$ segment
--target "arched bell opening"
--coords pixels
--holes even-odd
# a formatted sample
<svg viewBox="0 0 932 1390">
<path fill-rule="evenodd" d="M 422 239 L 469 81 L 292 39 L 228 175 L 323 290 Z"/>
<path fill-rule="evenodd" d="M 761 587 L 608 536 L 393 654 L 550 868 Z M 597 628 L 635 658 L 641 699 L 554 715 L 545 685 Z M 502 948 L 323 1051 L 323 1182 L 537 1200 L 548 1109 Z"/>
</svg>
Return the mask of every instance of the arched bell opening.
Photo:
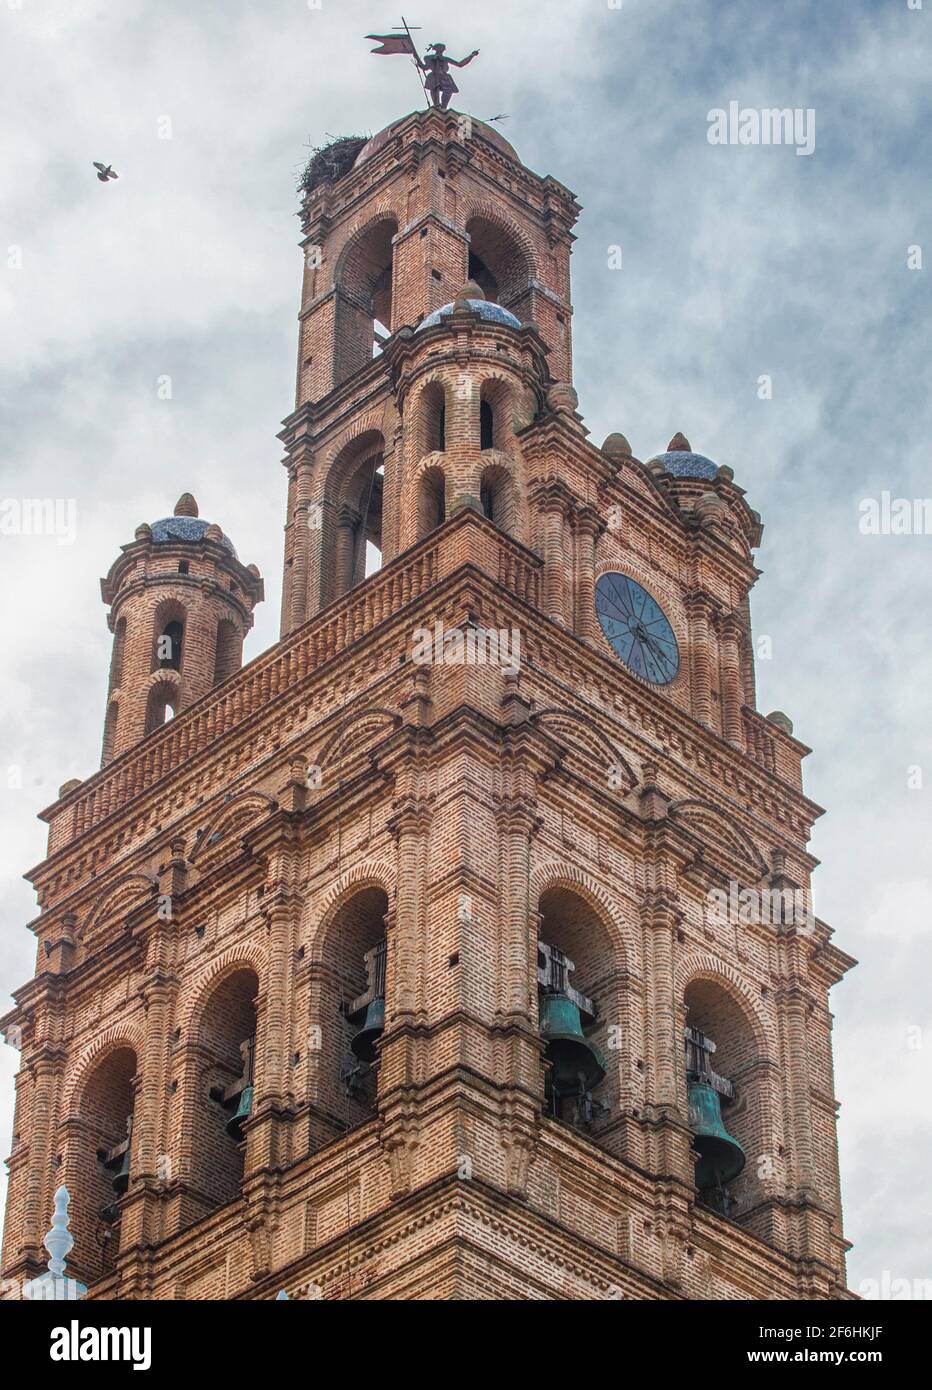
<svg viewBox="0 0 932 1390">
<path fill-rule="evenodd" d="M 384 464 L 380 453 L 362 464 L 351 484 L 348 495 L 355 498 L 354 512 L 356 519 L 348 565 L 352 587 L 379 570 L 382 564 L 382 541 L 384 490 Z"/>
<path fill-rule="evenodd" d="M 509 384 L 499 379 L 490 379 L 481 383 L 479 393 L 479 438 L 481 451 L 497 450 L 507 452 L 510 441 L 509 423 L 514 417 L 514 394 Z M 510 436 L 513 440 L 513 429 Z"/>
<path fill-rule="evenodd" d="M 330 469 L 325 486 L 322 511 L 326 519 L 321 536 L 320 576 L 322 598 L 326 603 L 340 597 L 379 569 L 382 563 L 383 509 L 385 482 L 382 435 L 375 429 L 360 436 L 339 453 Z"/>
<path fill-rule="evenodd" d="M 333 1137 L 371 1118 L 376 1102 L 380 1039 L 384 1030 L 386 1014 L 386 931 L 387 895 L 381 887 L 366 886 L 345 899 L 333 913 L 310 972 L 309 1018 L 312 1047 L 310 1075 L 311 1101 L 326 1137 Z"/>
<path fill-rule="evenodd" d="M 151 671 L 160 670 L 182 672 L 183 666 L 186 625 L 186 614 L 182 605 L 174 600 L 169 600 L 158 605 L 155 615 Z"/>
<path fill-rule="evenodd" d="M 145 734 L 153 733 L 174 717 L 179 707 L 179 690 L 176 681 L 159 680 L 150 689 L 146 709 Z"/>
<path fill-rule="evenodd" d="M 88 1285 L 103 1277 L 113 1268 L 120 1244 L 120 1200 L 128 1191 L 133 1165 L 132 1140 L 137 1064 L 137 1055 L 131 1047 L 121 1045 L 107 1054 L 91 1071 L 79 1093 L 76 1119 L 69 1124 L 69 1137 L 61 1177 L 72 1194 L 70 1229 L 76 1241 L 68 1261 L 68 1272 Z"/>
<path fill-rule="evenodd" d="M 562 1122 L 596 1134 L 617 1107 L 619 1091 L 620 1053 L 617 1000 L 618 960 L 610 937 L 590 903 L 571 889 L 556 887 L 540 896 L 537 971 L 540 1034 L 544 1042 L 544 1086 L 545 1112 Z"/>
<path fill-rule="evenodd" d="M 380 343 L 391 328 L 393 297 L 393 239 L 398 229 L 395 218 L 381 218 L 357 234 L 344 249 L 339 258 L 335 276 L 336 302 L 334 339 L 334 382 L 339 384 L 369 362 L 380 349 Z"/>
<path fill-rule="evenodd" d="M 260 983 L 254 970 L 246 966 L 221 978 L 204 1001 L 196 1026 L 196 1050 L 199 1080 L 193 1116 L 194 1134 L 190 1179 L 194 1195 L 206 1209 L 224 1205 L 240 1194 L 244 1168 L 245 1128 L 253 1112 L 257 1032 L 257 997 Z"/>
<path fill-rule="evenodd" d="M 479 215 L 468 219 L 465 229 L 470 239 L 468 269 L 469 278 L 478 284 L 489 301 L 511 307 L 527 293 L 533 278 L 533 269 L 530 258 L 514 230 L 504 223 Z"/>
<path fill-rule="evenodd" d="M 415 448 L 417 460 L 429 453 L 446 451 L 446 392 L 443 384 L 438 381 L 430 381 L 421 390 L 413 407 Z"/>
<path fill-rule="evenodd" d="M 480 479 L 480 499 L 483 513 L 496 527 L 516 537 L 518 527 L 517 504 L 517 495 L 514 481 L 507 468 L 500 464 L 492 464 L 483 469 Z"/>
<path fill-rule="evenodd" d="M 218 685 L 240 669 L 242 662 L 242 635 L 233 621 L 229 619 L 221 619 L 218 624 L 215 644 L 213 685 Z"/>
<path fill-rule="evenodd" d="M 443 470 L 437 466 L 425 469 L 418 479 L 417 501 L 418 525 L 418 539 L 422 539 L 446 520 L 446 479 Z"/>
<path fill-rule="evenodd" d="M 752 1202 L 756 1180 L 750 1160 L 758 1157 L 754 1140 L 763 1132 L 761 1079 L 756 1075 L 757 1050 L 753 1025 L 733 995 L 715 980 L 700 978 L 691 982 L 685 991 L 686 1023 L 683 1041 L 685 1064 L 687 1109 L 696 1159 L 695 1181 L 699 1201 L 726 1216 L 738 1217 Z"/>
</svg>

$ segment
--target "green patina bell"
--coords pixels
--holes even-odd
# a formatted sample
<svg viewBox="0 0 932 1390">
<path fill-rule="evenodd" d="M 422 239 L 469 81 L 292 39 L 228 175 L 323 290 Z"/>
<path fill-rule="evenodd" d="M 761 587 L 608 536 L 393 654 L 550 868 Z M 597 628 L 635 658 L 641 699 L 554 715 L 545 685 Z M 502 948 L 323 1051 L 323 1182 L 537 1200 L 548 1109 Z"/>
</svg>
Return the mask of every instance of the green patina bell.
<svg viewBox="0 0 932 1390">
<path fill-rule="evenodd" d="M 695 1136 L 694 1146 L 699 1155 L 696 1167 L 696 1185 L 701 1190 L 723 1187 L 737 1177 L 745 1166 L 746 1156 L 742 1146 L 725 1129 L 721 1114 L 720 1096 L 713 1087 L 702 1082 L 690 1082 L 688 1088 L 689 1124 Z"/>
<path fill-rule="evenodd" d="M 552 1078 L 555 1092 L 566 1095 L 579 1091 L 581 1082 L 583 1090 L 589 1090 L 598 1085 L 606 1075 L 604 1060 L 596 1047 L 586 1038 L 582 1028 L 579 1008 L 569 997 L 559 994 L 544 994 L 541 999 L 540 1016 L 540 1033 L 546 1044 L 546 1057 L 552 1064 Z"/>
<path fill-rule="evenodd" d="M 130 1173 L 130 1158 L 129 1145 L 127 1144 L 119 1167 L 112 1181 L 113 1190 L 118 1197 L 125 1194 L 128 1188 Z"/>
<path fill-rule="evenodd" d="M 377 997 L 368 1004 L 364 1021 L 360 1030 L 352 1039 L 350 1045 L 352 1051 L 359 1061 L 367 1063 L 376 1061 L 376 1042 L 384 1031 L 385 1021 L 385 997 Z"/>
<path fill-rule="evenodd" d="M 242 1139 L 244 1122 L 248 1119 L 251 1113 L 253 1091 L 253 1087 L 251 1083 L 244 1086 L 239 1095 L 239 1101 L 236 1111 L 227 1122 L 225 1127 L 228 1134 L 238 1142 Z"/>
</svg>

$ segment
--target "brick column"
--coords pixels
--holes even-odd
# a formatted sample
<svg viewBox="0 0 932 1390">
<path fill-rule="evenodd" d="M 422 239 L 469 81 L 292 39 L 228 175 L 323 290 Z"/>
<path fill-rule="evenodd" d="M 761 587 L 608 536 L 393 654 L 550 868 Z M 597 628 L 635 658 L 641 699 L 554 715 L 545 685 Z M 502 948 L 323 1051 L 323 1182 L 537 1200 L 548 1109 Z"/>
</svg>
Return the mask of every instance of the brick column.
<svg viewBox="0 0 932 1390">
<path fill-rule="evenodd" d="M 588 504 L 577 511 L 576 520 L 577 589 L 575 623 L 576 634 L 584 640 L 592 640 L 597 635 L 598 621 L 595 612 L 595 551 L 598 540 L 606 528 L 606 524 L 594 508 Z"/>
<path fill-rule="evenodd" d="M 743 698 L 740 663 L 741 625 L 736 615 L 729 615 L 721 625 L 722 655 L 722 677 L 723 731 L 726 738 L 735 745 L 743 746 L 742 711 Z"/>
<path fill-rule="evenodd" d="M 336 554 L 335 558 L 336 592 L 334 596 L 338 597 L 349 590 L 353 583 L 357 528 L 360 522 L 360 514 L 353 508 L 344 504 L 338 510 L 337 519 Z"/>
<path fill-rule="evenodd" d="M 378 1084 L 379 1140 L 389 1166 L 391 1193 L 396 1199 L 410 1190 L 420 1138 L 420 1123 L 412 1098 L 424 1058 L 425 1041 L 417 1025 L 425 1019 L 427 955 L 425 937 L 426 840 L 431 824 L 431 808 L 418 796 L 419 767 L 415 750 L 405 741 L 393 749 L 392 768 L 396 775 L 395 813 L 388 825 L 396 844 L 396 884 L 394 909 L 386 913 L 387 965 L 386 988 L 386 1025 L 381 1044 Z"/>
<path fill-rule="evenodd" d="M 287 1136 L 285 1131 L 294 1097 L 290 1084 L 290 1058 L 294 1011 L 295 921 L 299 904 L 292 885 L 293 869 L 291 852 L 287 848 L 273 850 L 268 867 L 262 910 L 268 933 L 268 945 L 266 975 L 260 994 L 261 1015 L 257 1030 L 257 1053 L 255 1061 L 253 1115 L 247 1127 L 247 1150 L 246 1175 L 253 1174 L 259 1169 L 280 1167 L 287 1159 Z"/>
<path fill-rule="evenodd" d="M 418 987 L 417 970 L 422 910 L 421 887 L 424 881 L 423 866 L 423 844 L 428 822 L 426 810 L 416 798 L 405 796 L 396 803 L 398 808 L 391 824 L 396 843 L 397 878 L 396 901 L 388 950 L 391 985 L 391 999 L 387 1001 L 388 1013 L 386 1025 L 412 1020 L 418 1010 Z"/>
<path fill-rule="evenodd" d="M 679 915 L 674 902 L 663 891 L 650 894 L 645 905 L 645 919 L 650 949 L 651 973 L 651 1035 L 653 1058 L 653 1101 L 659 1113 L 678 1109 L 676 1034 L 679 1012 L 674 983 L 674 940 Z"/>
<path fill-rule="evenodd" d="M 50 1150 L 64 1056 L 63 1052 L 55 1046 L 44 1044 L 30 1059 L 26 1067 L 31 1077 L 29 1113 L 29 1158 L 23 1202 L 22 1238 L 15 1268 L 23 1268 L 22 1261 L 44 1268 L 48 1258 L 41 1243 L 48 1229 L 51 1209 Z"/>
<path fill-rule="evenodd" d="M 468 236 L 439 214 L 433 211 L 413 221 L 394 237 L 393 294 L 391 332 L 415 321 L 419 314 L 425 314 L 450 302 L 467 278 Z M 440 181 L 435 196 L 442 197 L 444 182 Z"/>
<path fill-rule="evenodd" d="M 314 470 L 311 461 L 300 461 L 295 468 L 295 505 L 291 522 L 293 529 L 290 574 L 288 580 L 290 595 L 288 622 L 290 631 L 300 626 L 309 615 L 308 595 L 311 540 L 309 521 Z M 318 514 L 315 534 L 319 536 L 321 519 Z"/>
<path fill-rule="evenodd" d="M 800 1197 L 816 1197 L 816 1172 L 813 1142 L 810 1088 L 807 1057 L 809 1024 L 808 1000 L 801 988 L 791 986 L 784 995 L 786 1038 L 786 1063 L 789 1080 L 790 1115 L 796 1171 L 796 1184 Z"/>
<path fill-rule="evenodd" d="M 682 918 L 678 897 L 677 861 L 666 841 L 664 798 L 650 773 L 651 779 L 643 791 L 642 806 L 655 822 L 648 833 L 644 847 L 649 879 L 643 910 L 647 995 L 646 1043 L 649 1078 L 646 1112 L 651 1124 L 645 1136 L 648 1169 L 664 1176 L 673 1176 L 692 1191 L 695 1167 L 691 1154 L 691 1136 L 682 1106 L 685 1098 L 681 1090 L 682 1004 L 676 985 L 677 932 Z"/>
<path fill-rule="evenodd" d="M 532 1016 L 530 1000 L 536 963 L 537 914 L 529 899 L 531 838 L 539 823 L 530 804 L 510 798 L 503 801 L 497 816 L 501 845 L 503 904 L 503 966 L 505 973 L 503 1000 L 505 1012 L 530 1024 Z"/>
<path fill-rule="evenodd" d="M 566 565 L 564 547 L 565 518 L 574 501 L 567 488 L 559 481 L 549 480 L 537 486 L 530 501 L 540 517 L 541 545 L 544 561 L 544 580 L 543 605 L 548 617 L 564 625 L 567 621 Z"/>
<path fill-rule="evenodd" d="M 165 1117 L 165 1100 L 168 1066 L 168 1044 L 175 984 L 174 977 L 166 972 L 164 960 L 158 959 L 151 967 L 143 987 L 143 997 L 146 1014 L 144 1053 L 140 1061 L 140 1087 L 134 1115 L 133 1142 L 135 1170 L 132 1174 L 133 1180 L 154 1181 L 159 1177 L 159 1160 L 162 1153 L 162 1135 Z"/>
<path fill-rule="evenodd" d="M 702 590 L 693 590 L 688 594 L 686 603 L 689 622 L 690 668 L 692 712 L 697 720 L 707 726 L 711 724 L 712 697 L 711 692 L 711 626 L 716 610 L 714 600 Z"/>
</svg>

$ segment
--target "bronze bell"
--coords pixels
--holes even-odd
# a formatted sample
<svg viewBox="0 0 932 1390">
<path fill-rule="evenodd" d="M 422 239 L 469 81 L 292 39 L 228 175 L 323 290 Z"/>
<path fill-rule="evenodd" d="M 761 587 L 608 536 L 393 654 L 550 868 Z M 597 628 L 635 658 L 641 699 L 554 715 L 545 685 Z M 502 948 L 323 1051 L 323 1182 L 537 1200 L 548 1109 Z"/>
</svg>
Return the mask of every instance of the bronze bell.
<svg viewBox="0 0 932 1390">
<path fill-rule="evenodd" d="M 376 1043 L 384 1031 L 385 1021 L 385 997 L 377 997 L 369 1002 L 361 1030 L 355 1034 L 350 1043 L 350 1048 L 359 1061 L 371 1064 L 377 1057 Z"/>
<path fill-rule="evenodd" d="M 133 1115 L 127 1116 L 126 1137 L 115 1146 L 99 1155 L 104 1167 L 113 1174 L 112 1186 L 117 1197 L 123 1196 L 128 1189 L 130 1173 L 130 1154 L 132 1137 Z"/>
<path fill-rule="evenodd" d="M 112 1182 L 113 1189 L 117 1196 L 123 1196 L 128 1189 L 130 1172 L 130 1162 L 129 1147 L 128 1144 L 123 1155 L 122 1160 Z"/>
<path fill-rule="evenodd" d="M 567 1095 L 590 1090 L 601 1082 L 607 1073 L 602 1053 L 584 1036 L 579 1007 L 569 996 L 558 994 L 544 994 L 541 999 L 540 1014 L 540 1033 L 546 1044 L 546 1056 L 552 1065 L 552 1084 L 557 1095 Z"/>
<path fill-rule="evenodd" d="M 722 1120 L 719 1092 L 704 1081 L 689 1082 L 688 1091 L 689 1124 L 694 1134 L 694 1147 L 699 1155 L 696 1167 L 696 1185 L 701 1190 L 722 1188 L 735 1179 L 746 1165 L 746 1155 L 740 1143 L 726 1131 Z"/>
<path fill-rule="evenodd" d="M 368 988 L 365 992 L 351 1003 L 346 1010 L 346 1017 L 352 1022 L 357 1022 L 362 1015 L 362 1025 L 350 1041 L 350 1049 L 359 1062 L 370 1065 L 376 1062 L 378 1055 L 376 1045 L 385 1028 L 386 959 L 387 942 L 383 939 L 364 956 Z"/>
<path fill-rule="evenodd" d="M 243 1135 L 243 1127 L 245 1120 L 249 1118 L 252 1106 L 253 1086 L 251 1082 L 243 1087 L 239 1094 L 239 1101 L 236 1111 L 227 1122 L 225 1126 L 227 1134 L 237 1142 L 241 1142 Z"/>
<path fill-rule="evenodd" d="M 225 1109 L 234 1111 L 225 1124 L 226 1133 L 238 1143 L 242 1140 L 245 1121 L 250 1117 L 252 1108 L 253 1088 L 254 1039 L 250 1038 L 241 1043 L 240 1048 L 242 1063 L 242 1072 L 239 1078 L 230 1086 L 225 1089 L 214 1087 L 211 1092 L 212 1098 L 218 1101 Z"/>
</svg>

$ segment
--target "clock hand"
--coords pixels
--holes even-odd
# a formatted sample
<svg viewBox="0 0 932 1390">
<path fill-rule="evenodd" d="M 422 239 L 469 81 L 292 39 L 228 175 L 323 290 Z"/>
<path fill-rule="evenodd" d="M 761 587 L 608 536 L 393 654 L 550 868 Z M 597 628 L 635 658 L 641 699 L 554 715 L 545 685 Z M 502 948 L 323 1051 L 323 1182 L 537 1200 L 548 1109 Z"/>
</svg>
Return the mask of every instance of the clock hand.
<svg viewBox="0 0 932 1390">
<path fill-rule="evenodd" d="M 642 642 L 653 657 L 661 673 L 663 673 L 663 655 L 657 647 L 652 638 L 645 634 L 641 639 Z"/>
</svg>

